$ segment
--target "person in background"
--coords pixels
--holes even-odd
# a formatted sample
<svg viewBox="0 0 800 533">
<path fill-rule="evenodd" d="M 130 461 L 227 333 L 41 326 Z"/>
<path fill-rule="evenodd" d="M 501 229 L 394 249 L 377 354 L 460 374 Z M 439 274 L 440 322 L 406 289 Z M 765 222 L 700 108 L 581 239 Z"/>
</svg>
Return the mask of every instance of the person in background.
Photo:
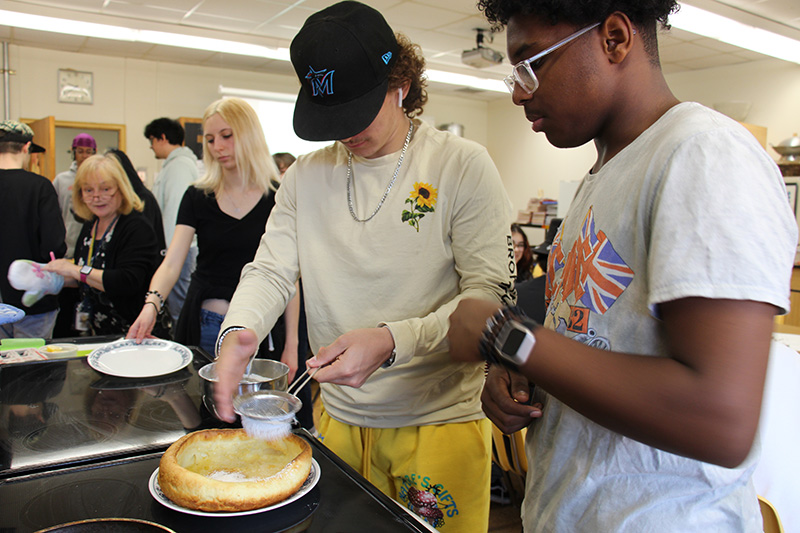
<svg viewBox="0 0 800 533">
<path fill-rule="evenodd" d="M 162 214 L 154 194 L 145 185 L 125 152 L 118 149 L 111 149 L 106 152 L 115 157 L 121 165 L 130 184 L 135 194 L 142 200 L 143 204 L 142 214 L 146 220 L 150 223 L 154 231 L 159 251 L 159 265 L 162 257 L 166 254 L 167 245 L 165 239 L 165 235 Z"/>
<path fill-rule="evenodd" d="M 164 233 L 166 244 L 171 243 L 174 235 L 179 208 L 184 194 L 188 187 L 199 179 L 198 160 L 191 148 L 183 146 L 185 134 L 184 128 L 178 121 L 165 117 L 152 120 L 144 129 L 144 136 L 150 141 L 150 147 L 156 158 L 163 161 L 161 169 L 154 181 L 153 191 L 161 211 L 164 223 Z M 189 248 L 180 275 L 167 299 L 167 308 L 174 321 L 177 321 L 184 303 L 193 272 L 196 266 L 197 244 L 195 239 Z"/>
<path fill-rule="evenodd" d="M 287 170 L 296 160 L 295 156 L 289 153 L 285 152 L 281 152 L 273 154 L 273 158 L 278 168 L 279 173 L 281 180 Z"/>
<path fill-rule="evenodd" d="M 244 265 L 251 261 L 274 205 L 274 192 L 270 184 L 278 179 L 278 173 L 267 146 L 262 127 L 254 110 L 246 101 L 238 98 L 227 98 L 213 102 L 205 111 L 203 118 L 204 152 L 206 175 L 185 191 L 177 217 L 174 235 L 169 245 L 166 256 L 150 282 L 145 302 L 126 336 L 140 341 L 151 335 L 158 315 L 179 277 L 193 241 L 197 236 L 198 252 L 197 264 L 178 321 L 173 330 L 174 341 L 186 345 L 197 345 L 213 355 L 216 339 Z M 272 352 L 290 367 L 290 381 L 297 369 L 297 328 L 299 301 L 297 307 L 285 317 L 285 327 L 265 341 L 265 352 Z"/>
<path fill-rule="evenodd" d="M 511 233 L 514 249 L 514 258 L 516 265 L 516 283 L 518 284 L 524 281 L 531 279 L 533 275 L 534 260 L 527 236 L 521 227 L 516 223 L 511 225 Z"/>
<path fill-rule="evenodd" d="M 149 280 L 155 270 L 160 255 L 154 229 L 142 215 L 143 202 L 135 193 L 118 159 L 112 154 L 90 156 L 78 169 L 73 190 L 73 210 L 85 222 L 75 247 L 73 259 L 57 259 L 48 263 L 43 269 L 64 276 L 66 285 L 79 287 L 80 299 L 75 315 L 75 329 L 85 335 L 107 335 L 124 333 L 136 317 Z"/>
<path fill-rule="evenodd" d="M 73 138 L 71 152 L 73 160 L 69 169 L 56 175 L 53 181 L 53 185 L 56 190 L 66 230 L 66 241 L 67 247 L 66 258 L 71 259 L 79 235 L 85 221 L 77 219 L 72 207 L 72 192 L 77 170 L 83 162 L 89 157 L 97 153 L 97 142 L 89 133 L 80 133 Z M 74 311 L 79 299 L 77 287 L 64 287 L 58 295 L 59 311 L 53 333 L 54 337 L 58 338 L 69 337 L 75 334 L 74 325 Z"/>
<path fill-rule="evenodd" d="M 71 152 L 73 160 L 69 169 L 56 175 L 53 181 L 53 185 L 57 193 L 66 230 L 67 258 L 72 258 L 76 242 L 85 221 L 76 218 L 72 208 L 72 192 L 77 170 L 88 157 L 97 153 L 97 146 L 96 141 L 89 133 L 80 133 L 73 138 Z"/>
<path fill-rule="evenodd" d="M 518 305 L 526 315 L 538 323 L 542 323 L 545 319 L 546 305 L 546 277 L 548 257 L 562 220 L 557 218 L 551 220 L 547 230 L 544 242 L 531 250 L 535 255 L 537 268 L 541 273 L 521 282 L 518 280 L 516 284 Z"/>
<path fill-rule="evenodd" d="M 28 163 L 30 152 L 45 152 L 42 147 L 33 143 L 34 133 L 28 125 L 15 121 L 5 120 L 0 123 L 0 301 L 25 311 L 26 316 L 20 320 L 0 325 L 0 338 L 51 338 L 58 311 L 58 301 L 55 295 L 47 295 L 28 308 L 22 305 L 23 292 L 13 289 L 6 275 L 12 262 L 19 259 L 25 259 L 40 263 L 47 263 L 52 256 L 63 257 L 66 251 L 64 222 L 61 217 L 56 192 L 49 180 L 39 175 L 23 170 Z"/>
<path fill-rule="evenodd" d="M 669 89 L 658 61 L 657 31 L 679 7 L 673 0 L 589 2 L 566 0 L 545 3 L 510 0 L 478 0 L 490 22 L 507 26 L 507 49 L 514 70 L 506 83 L 536 132 L 543 132 L 554 147 L 568 148 L 594 141 L 598 159 L 579 185 L 548 256 L 547 316 L 542 327 L 514 310 L 475 300 L 463 301 L 450 319 L 451 354 L 458 361 L 494 360 L 482 396 L 485 413 L 507 434 L 529 425 L 526 446 L 529 465 L 522 513 L 525 531 L 600 531 L 761 532 L 762 522 L 752 476 L 759 452 L 756 434 L 775 314 L 788 311 L 790 281 L 797 242 L 797 226 L 778 166 L 744 127 L 721 114 L 693 102 L 679 102 Z"/>
<path fill-rule="evenodd" d="M 294 112 L 294 131 L 305 140 L 339 140 L 325 148 L 302 156 L 289 168 L 277 194 L 276 204 L 253 262 L 244 268 L 218 341 L 218 382 L 214 396 L 218 412 L 225 420 L 234 421 L 231 399 L 250 357 L 295 292 L 295 282 L 302 276 L 311 348 L 316 355 L 306 363 L 320 384 L 324 408 L 318 428 L 326 445 L 389 496 L 395 498 L 444 532 L 484 532 L 488 529 L 491 450 L 491 425 L 480 410 L 479 395 L 484 379 L 483 363 L 452 364 L 447 353 L 446 320 L 460 299 L 471 296 L 499 303 L 513 301 L 511 249 L 508 223 L 511 207 L 498 173 L 485 148 L 414 118 L 426 102 L 423 55 L 404 35 L 396 36 L 378 10 L 352 1 L 338 3 L 310 16 L 291 44 L 291 59 L 301 86 Z"/>
</svg>

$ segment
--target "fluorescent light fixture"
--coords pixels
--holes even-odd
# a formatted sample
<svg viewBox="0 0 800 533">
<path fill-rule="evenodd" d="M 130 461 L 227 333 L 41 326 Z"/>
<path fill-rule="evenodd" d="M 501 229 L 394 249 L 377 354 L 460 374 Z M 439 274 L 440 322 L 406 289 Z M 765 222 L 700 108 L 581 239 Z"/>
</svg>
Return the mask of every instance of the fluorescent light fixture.
<svg viewBox="0 0 800 533">
<path fill-rule="evenodd" d="M 81 36 L 133 42 L 139 42 L 224 53 L 266 58 L 286 61 L 290 61 L 289 50 L 285 48 L 275 48 L 233 41 L 156 31 L 135 29 L 118 26 L 86 22 L 0 10 L 0 25 Z"/>
<path fill-rule="evenodd" d="M 227 96 L 233 96 L 243 98 L 247 98 L 294 104 L 296 102 L 297 94 L 293 94 L 279 93 L 267 91 L 229 87 L 227 87 L 219 84 L 218 89 L 220 95 Z"/>
<path fill-rule="evenodd" d="M 426 74 L 428 80 L 441 83 L 471 87 L 482 90 L 493 91 L 504 93 L 509 93 L 507 88 L 502 80 L 498 80 L 482 78 L 450 72 L 427 69 Z"/>
<path fill-rule="evenodd" d="M 275 48 L 233 41 L 157 31 L 136 29 L 119 26 L 63 19 L 4 10 L 0 10 L 0 26 L 6 26 L 73 35 L 123 41 L 148 43 L 232 54 L 266 58 L 285 61 L 291 61 L 288 48 Z M 471 87 L 476 89 L 506 93 L 507 89 L 502 81 L 436 70 L 427 70 L 426 75 L 430 81 L 461 86 Z"/>
<path fill-rule="evenodd" d="M 746 49 L 784 60 L 800 64 L 800 41 L 749 25 L 682 3 L 679 11 L 669 17 L 669 21 L 672 26 L 693 33 L 714 39 Z"/>
</svg>

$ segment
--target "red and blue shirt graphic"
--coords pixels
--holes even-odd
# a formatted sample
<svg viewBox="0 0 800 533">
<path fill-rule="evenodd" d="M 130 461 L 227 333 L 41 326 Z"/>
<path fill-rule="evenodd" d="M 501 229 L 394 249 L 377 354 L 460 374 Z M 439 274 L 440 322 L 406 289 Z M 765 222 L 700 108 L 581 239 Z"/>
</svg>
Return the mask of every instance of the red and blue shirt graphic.
<svg viewBox="0 0 800 533">
<path fill-rule="evenodd" d="M 546 293 L 548 309 L 553 302 L 557 305 L 562 302 L 568 302 L 573 309 L 572 317 L 585 315 L 587 311 L 603 315 L 616 302 L 633 280 L 634 272 L 625 262 L 615 250 L 611 241 L 603 231 L 596 228 L 593 210 L 590 208 L 583 221 L 578 237 L 566 254 L 562 242 L 563 223 L 556 236 L 548 258 L 548 277 Z"/>
</svg>

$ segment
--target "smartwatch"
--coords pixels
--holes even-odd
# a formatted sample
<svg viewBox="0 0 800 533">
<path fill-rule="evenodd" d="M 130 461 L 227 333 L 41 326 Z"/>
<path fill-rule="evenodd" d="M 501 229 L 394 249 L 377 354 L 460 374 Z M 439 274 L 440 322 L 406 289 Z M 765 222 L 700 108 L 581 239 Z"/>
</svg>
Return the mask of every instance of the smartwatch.
<svg viewBox="0 0 800 533">
<path fill-rule="evenodd" d="M 87 277 L 93 269 L 90 265 L 86 264 L 88 265 L 83 265 L 80 269 L 80 279 L 81 283 L 86 283 L 87 279 Z"/>
<path fill-rule="evenodd" d="M 494 342 L 495 353 L 502 359 L 501 363 L 505 362 L 509 362 L 518 367 L 524 365 L 535 345 L 536 341 L 533 331 L 524 324 L 512 318 L 508 318 L 503 324 L 496 336 Z"/>
</svg>

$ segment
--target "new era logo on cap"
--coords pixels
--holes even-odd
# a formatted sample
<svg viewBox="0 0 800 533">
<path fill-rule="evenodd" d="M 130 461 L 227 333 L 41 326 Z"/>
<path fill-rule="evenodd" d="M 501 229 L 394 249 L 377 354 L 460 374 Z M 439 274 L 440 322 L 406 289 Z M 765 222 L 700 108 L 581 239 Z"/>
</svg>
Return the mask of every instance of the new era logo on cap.
<svg viewBox="0 0 800 533">
<path fill-rule="evenodd" d="M 385 64 L 389 65 L 388 64 L 392 57 L 392 52 L 386 52 L 386 53 L 381 56 L 381 57 Z"/>
</svg>

